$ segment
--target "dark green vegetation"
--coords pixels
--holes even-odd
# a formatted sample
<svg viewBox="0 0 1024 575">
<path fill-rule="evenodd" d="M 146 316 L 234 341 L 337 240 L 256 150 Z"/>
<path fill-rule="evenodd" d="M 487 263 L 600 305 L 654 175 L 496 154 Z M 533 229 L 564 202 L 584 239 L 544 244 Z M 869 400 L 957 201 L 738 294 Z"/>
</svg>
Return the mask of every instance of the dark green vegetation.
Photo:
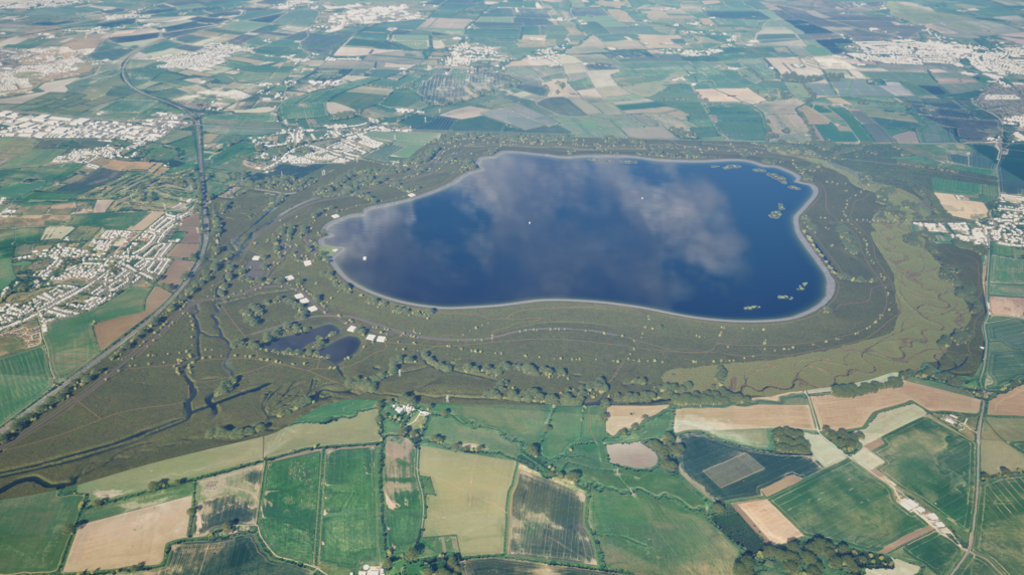
<svg viewBox="0 0 1024 575">
<path fill-rule="evenodd" d="M 828 569 L 852 575 L 861 575 L 868 569 L 892 569 L 894 565 L 893 559 L 884 555 L 857 551 L 844 542 L 836 542 L 820 536 L 816 536 L 807 540 L 791 542 L 784 546 L 766 545 L 756 556 L 752 553 L 745 554 L 737 559 L 733 571 L 734 575 L 754 575 L 760 573 L 775 573 L 780 566 L 788 573 L 803 573 L 807 575 L 822 575 Z"/>
<path fill-rule="evenodd" d="M 60 497 L 55 491 L 16 499 L 0 500 L 0 570 L 7 573 L 52 571 L 57 569 L 76 521 L 78 504 L 82 499 L 74 496 Z"/>
<path fill-rule="evenodd" d="M 466 575 L 593 575 L 600 572 L 594 570 L 567 566 L 551 565 L 505 559 L 471 559 L 464 564 L 463 568 Z"/>
<path fill-rule="evenodd" d="M 326 564 L 339 571 L 356 571 L 367 562 L 374 564 L 382 557 L 379 507 L 380 499 L 378 492 L 380 484 L 380 454 L 378 449 L 364 448 L 330 450 L 327 454 L 323 482 L 322 525 L 320 529 L 320 538 L 324 543 L 320 547 L 320 564 Z"/>
<path fill-rule="evenodd" d="M 748 553 L 756 553 L 764 547 L 764 540 L 760 534 L 753 530 L 743 517 L 737 512 L 733 510 L 727 510 L 723 504 L 720 514 L 713 508 L 712 522 L 721 530 L 724 535 Z"/>
<path fill-rule="evenodd" d="M 903 387 L 903 378 L 898 376 L 891 376 L 886 380 L 881 382 L 873 381 L 864 382 L 859 384 L 836 384 L 832 385 L 832 395 L 839 397 L 844 397 L 849 398 L 876 393 L 883 389 L 889 389 Z"/>
<path fill-rule="evenodd" d="M 320 494 L 322 452 L 313 453 L 277 460 L 267 466 L 263 488 L 263 500 L 260 511 L 260 526 L 267 544 L 279 555 L 289 557 L 307 564 L 314 564 L 320 545 L 316 545 L 318 517 L 321 507 Z"/>
<path fill-rule="evenodd" d="M 802 430 L 783 426 L 785 427 L 778 427 L 772 430 L 772 439 L 776 451 L 780 453 L 799 455 L 811 455 L 811 449 L 810 443 L 806 438 Z"/>
<path fill-rule="evenodd" d="M 880 550 L 890 543 L 924 526 L 924 522 L 897 505 L 889 488 L 852 461 L 847 461 L 822 471 L 771 497 L 772 502 L 804 533 L 813 533 L 844 541 L 863 549 Z"/>
<path fill-rule="evenodd" d="M 586 527 L 585 514 L 585 497 L 583 491 L 543 479 L 531 473 L 520 472 L 517 478 L 510 505 L 511 516 L 509 521 L 508 554 L 526 556 L 578 563 L 592 563 L 596 556 L 593 543 Z"/>
<path fill-rule="evenodd" d="M 687 449 L 682 459 L 683 469 L 689 477 L 700 483 L 712 497 L 725 500 L 756 495 L 761 489 L 790 474 L 805 478 L 819 471 L 820 467 L 814 460 L 808 457 L 759 451 L 736 446 L 697 434 L 689 434 L 680 436 Z"/>
<path fill-rule="evenodd" d="M 971 441 L 930 418 L 922 418 L 885 437 L 886 445 L 874 451 L 887 463 L 879 469 L 910 493 L 913 498 L 947 516 L 962 527 L 969 528 L 972 507 L 974 468 L 974 449 Z"/>
<path fill-rule="evenodd" d="M 864 436 L 863 432 L 858 430 L 849 430 L 842 428 L 834 430 L 828 425 L 824 425 L 821 430 L 822 435 L 838 447 L 845 453 L 850 454 L 856 453 L 862 446 L 861 440 Z"/>
<path fill-rule="evenodd" d="M 374 402 L 371 400 L 357 400 L 342 401 L 334 402 L 317 408 L 296 420 L 295 423 L 315 423 L 324 424 L 338 419 L 355 417 L 360 412 L 374 409 Z"/>
<path fill-rule="evenodd" d="M 272 558 L 260 545 L 254 536 L 247 536 L 226 541 L 205 543 L 188 543 L 173 546 L 165 566 L 156 571 L 160 575 L 304 575 L 311 571 Z"/>
</svg>

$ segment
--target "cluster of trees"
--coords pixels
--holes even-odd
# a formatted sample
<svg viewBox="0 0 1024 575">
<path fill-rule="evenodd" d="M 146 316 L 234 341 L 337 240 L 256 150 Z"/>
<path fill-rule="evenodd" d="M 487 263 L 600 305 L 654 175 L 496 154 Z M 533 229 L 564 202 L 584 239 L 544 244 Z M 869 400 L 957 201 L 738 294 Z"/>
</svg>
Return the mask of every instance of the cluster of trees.
<svg viewBox="0 0 1024 575">
<path fill-rule="evenodd" d="M 666 470 L 673 473 L 677 471 L 678 467 L 681 462 L 685 448 L 684 444 L 677 442 L 677 436 L 670 430 L 665 432 L 661 438 L 655 438 L 645 441 L 643 444 L 656 453 L 658 457 L 659 465 Z"/>
<path fill-rule="evenodd" d="M 264 323 L 264 317 L 267 311 L 266 307 L 258 303 L 254 303 L 242 310 L 241 314 L 244 322 L 251 326 L 255 326 Z"/>
<path fill-rule="evenodd" d="M 214 397 L 220 397 L 229 393 L 238 388 L 241 382 L 242 378 L 241 376 L 233 376 L 235 377 L 225 379 L 220 382 L 214 392 Z"/>
<path fill-rule="evenodd" d="M 726 507 L 722 502 L 716 502 L 711 509 L 711 520 L 728 538 L 751 554 L 755 554 L 763 548 L 764 544 L 763 538 L 751 528 L 739 513 Z"/>
<path fill-rule="evenodd" d="M 892 559 L 882 554 L 857 551 L 844 542 L 837 543 L 822 536 L 817 536 L 805 541 L 791 541 L 783 545 L 765 545 L 761 550 L 754 553 L 749 552 L 739 557 L 735 562 L 733 571 L 734 575 L 755 575 L 759 573 L 777 573 L 780 569 L 790 575 L 822 575 L 828 569 L 844 572 L 850 575 L 863 575 L 867 569 L 894 569 L 894 563 Z"/>
<path fill-rule="evenodd" d="M 450 554 L 452 555 L 435 557 L 425 559 L 419 564 L 420 572 L 424 575 L 458 575 L 463 573 L 459 555 L 454 554 Z M 426 548 L 421 544 L 417 544 L 417 546 L 409 549 L 402 554 L 401 558 L 410 563 L 416 563 L 420 558 L 421 553 Z M 383 562 L 382 566 L 386 571 L 391 569 L 393 561 L 390 557 Z"/>
<path fill-rule="evenodd" d="M 246 426 L 239 428 L 232 425 L 219 425 L 206 431 L 205 435 L 206 439 L 236 441 L 253 435 L 260 434 L 266 431 L 268 427 L 265 423 L 259 423 L 254 426 Z"/>
<path fill-rule="evenodd" d="M 838 397 L 851 398 L 876 393 L 884 389 L 890 389 L 903 387 L 904 382 L 903 377 L 899 376 L 892 376 L 882 382 L 871 381 L 858 384 L 854 383 L 842 384 L 835 384 L 831 386 L 832 395 Z"/>
<path fill-rule="evenodd" d="M 776 451 L 780 453 L 800 455 L 811 455 L 811 447 L 809 442 L 801 430 L 785 426 L 772 429 L 772 436 Z"/>
<path fill-rule="evenodd" d="M 502 380 L 496 387 L 486 390 L 483 395 L 488 399 L 498 399 L 530 403 L 549 403 L 548 394 L 538 387 L 521 390 L 513 386 L 510 380 Z"/>
<path fill-rule="evenodd" d="M 822 434 L 845 453 L 852 454 L 858 451 L 862 446 L 861 440 L 864 438 L 863 432 L 856 430 L 848 430 L 841 428 L 834 430 L 826 424 L 821 430 Z"/>
</svg>

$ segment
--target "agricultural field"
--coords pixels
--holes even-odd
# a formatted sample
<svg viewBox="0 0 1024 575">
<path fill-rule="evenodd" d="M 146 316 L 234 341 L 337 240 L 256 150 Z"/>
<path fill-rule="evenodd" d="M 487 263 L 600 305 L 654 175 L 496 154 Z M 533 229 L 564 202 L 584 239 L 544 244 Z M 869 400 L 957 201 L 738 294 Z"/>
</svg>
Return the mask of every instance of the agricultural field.
<svg viewBox="0 0 1024 575">
<path fill-rule="evenodd" d="M 383 555 L 381 543 L 379 496 L 379 450 L 375 448 L 341 448 L 327 451 L 322 490 L 323 497 L 320 533 L 320 565 L 332 566 L 337 572 L 356 571 L 363 564 L 377 564 Z"/>
<path fill-rule="evenodd" d="M 0 571 L 8 573 L 53 571 L 57 569 L 71 535 L 63 530 L 76 521 L 77 507 L 82 498 L 72 496 L 60 497 L 54 491 L 25 497 L 0 500 Z"/>
<path fill-rule="evenodd" d="M 582 490 L 550 480 L 546 480 L 533 472 L 520 467 L 516 478 L 511 500 L 508 531 L 508 554 L 576 563 L 596 564 L 594 545 L 585 524 L 586 493 Z"/>
<path fill-rule="evenodd" d="M 593 575 L 600 572 L 594 570 L 560 565 L 552 565 L 507 559 L 487 558 L 472 559 L 463 564 L 464 572 L 468 575 Z"/>
<path fill-rule="evenodd" d="M 235 525 L 255 525 L 258 514 L 263 470 L 263 464 L 242 468 L 198 481 L 196 485 L 196 502 L 199 507 L 196 523 L 196 532 L 201 536 L 229 522 Z"/>
<path fill-rule="evenodd" d="M 83 571 L 90 568 L 115 569 L 145 563 L 151 565 L 160 564 L 164 558 L 165 545 L 169 542 L 187 537 L 189 518 L 186 512 L 192 505 L 192 496 L 129 512 L 88 523 L 77 531 L 63 569 L 70 572 Z"/>
<path fill-rule="evenodd" d="M 991 317 L 986 328 L 987 332 L 989 349 L 989 359 L 986 369 L 990 379 L 988 383 L 990 387 L 999 387 L 1011 381 L 1024 372 L 1024 326 L 1024 320 L 1020 319 L 1003 317 Z"/>
<path fill-rule="evenodd" d="M 992 482 L 984 486 L 982 493 L 982 515 L 980 519 L 981 532 L 980 541 L 980 550 L 994 559 L 1010 572 L 1018 572 L 1024 568 L 1024 559 L 1021 555 L 1019 542 L 1024 529 L 1024 479 L 1017 477 Z"/>
<path fill-rule="evenodd" d="M 315 544 L 317 538 L 318 514 L 321 508 L 320 493 L 323 453 L 317 450 L 311 453 L 275 460 L 267 465 L 263 481 L 263 496 L 259 514 L 259 525 L 265 540 L 275 554 L 308 564 L 314 564 L 319 545 Z"/>
<path fill-rule="evenodd" d="M 247 536 L 226 541 L 207 543 L 185 543 L 172 546 L 166 565 L 154 571 L 160 575 L 307 575 L 310 571 L 272 558 L 261 548 L 254 537 Z"/>
<path fill-rule="evenodd" d="M 90 503 L 90 506 L 83 509 L 80 515 L 81 520 L 92 522 L 134 511 L 193 496 L 195 486 L 192 482 L 175 485 L 171 485 L 154 491 L 148 491 L 141 494 L 104 503 L 102 499 Z"/>
<path fill-rule="evenodd" d="M 389 437 L 384 444 L 385 456 L 383 489 L 384 493 L 384 522 L 387 527 L 387 540 L 399 550 L 414 546 L 419 537 L 424 515 L 424 499 L 419 480 L 418 465 L 419 452 L 410 440 Z"/>
<path fill-rule="evenodd" d="M 722 408 L 684 408 L 676 410 L 675 421 L 675 429 L 677 433 L 685 431 L 698 430 L 714 432 L 718 431 L 772 428 L 782 426 L 811 430 L 815 428 L 810 408 L 806 405 L 779 405 L 763 404 L 752 406 L 733 406 Z"/>
<path fill-rule="evenodd" d="M 660 573 L 684 575 L 731 575 L 734 558 L 739 554 L 733 544 L 700 514 L 670 499 L 656 499 L 642 492 L 634 497 L 608 491 L 595 493 L 590 500 L 591 526 L 599 536 L 601 548 L 608 567 L 646 573 Z"/>
<path fill-rule="evenodd" d="M 52 378 L 47 362 L 45 351 L 41 346 L 18 353 L 0 357 L 0 419 L 6 419 L 17 413 L 31 402 L 50 386 Z"/>
<path fill-rule="evenodd" d="M 430 478 L 435 494 L 426 496 L 427 510 L 424 537 L 454 535 L 458 537 L 458 546 L 463 556 L 503 553 L 506 532 L 506 505 L 516 466 L 515 462 L 497 458 L 453 452 L 431 447 L 423 447 L 420 453 L 420 476 Z"/>
<path fill-rule="evenodd" d="M 755 499 L 734 503 L 733 506 L 736 510 L 766 541 L 776 544 L 783 544 L 792 539 L 798 539 L 804 535 L 767 499 Z"/>
<path fill-rule="evenodd" d="M 955 543 L 940 535 L 932 533 L 905 546 L 894 555 L 898 557 L 904 556 L 907 560 L 924 567 L 938 575 L 949 573 L 962 553 Z"/>
<path fill-rule="evenodd" d="M 909 492 L 917 500 L 949 517 L 962 527 L 969 528 L 972 508 L 974 465 L 975 456 L 972 441 L 929 418 L 923 418 L 884 437 L 885 445 L 873 452 L 887 461 L 879 470 Z"/>
<path fill-rule="evenodd" d="M 845 462 L 822 471 L 771 497 L 771 502 L 802 532 L 820 534 L 835 540 L 842 540 L 866 549 L 880 550 L 890 543 L 924 526 L 924 522 L 898 506 L 890 489 L 853 462 Z"/>
<path fill-rule="evenodd" d="M 883 389 L 878 392 L 853 398 L 841 398 L 830 394 L 810 396 L 819 425 L 828 425 L 834 429 L 844 428 L 855 429 L 863 427 L 873 413 L 911 401 L 930 411 L 945 411 L 970 414 L 977 413 L 980 406 L 980 400 L 969 396 L 908 381 L 900 388 Z"/>
<path fill-rule="evenodd" d="M 680 437 L 686 446 L 682 461 L 683 470 L 691 478 L 700 484 L 712 497 L 724 500 L 757 495 L 761 488 L 771 485 L 788 474 L 805 478 L 819 471 L 820 467 L 811 457 L 788 455 L 746 449 L 696 434 L 688 434 Z"/>
</svg>

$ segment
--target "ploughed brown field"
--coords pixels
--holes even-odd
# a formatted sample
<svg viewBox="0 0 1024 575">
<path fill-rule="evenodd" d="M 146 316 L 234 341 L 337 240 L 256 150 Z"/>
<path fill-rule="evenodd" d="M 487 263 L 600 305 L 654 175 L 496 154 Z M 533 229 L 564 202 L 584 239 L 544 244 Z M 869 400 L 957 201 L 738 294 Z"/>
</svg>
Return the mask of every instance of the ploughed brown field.
<svg viewBox="0 0 1024 575">
<path fill-rule="evenodd" d="M 854 429 L 863 427 L 873 413 L 911 401 L 930 411 L 947 411 L 961 413 L 978 413 L 981 400 L 907 381 L 902 388 L 885 389 L 878 392 L 854 398 L 840 398 L 828 394 L 810 396 L 820 426 L 829 425 L 834 429 L 841 428 Z M 1024 396 L 1020 404 L 1024 408 Z"/>
</svg>

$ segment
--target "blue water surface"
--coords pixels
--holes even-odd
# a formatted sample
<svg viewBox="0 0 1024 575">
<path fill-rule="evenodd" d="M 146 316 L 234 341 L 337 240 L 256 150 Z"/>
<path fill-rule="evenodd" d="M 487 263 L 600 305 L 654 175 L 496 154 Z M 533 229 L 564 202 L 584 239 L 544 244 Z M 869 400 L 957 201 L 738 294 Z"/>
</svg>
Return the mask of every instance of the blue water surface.
<svg viewBox="0 0 1024 575">
<path fill-rule="evenodd" d="M 567 158 L 517 153 L 503 153 L 480 161 L 481 168 L 431 195 L 379 207 L 329 224 L 327 245 L 339 248 L 334 261 L 349 281 L 390 299 L 435 307 L 479 306 L 548 299 L 588 300 L 633 305 L 687 315 L 736 320 L 780 318 L 798 314 L 821 304 L 828 281 L 822 268 L 799 237 L 793 220 L 815 192 L 788 171 L 740 161 L 700 162 L 655 161 L 638 158 Z"/>
</svg>

